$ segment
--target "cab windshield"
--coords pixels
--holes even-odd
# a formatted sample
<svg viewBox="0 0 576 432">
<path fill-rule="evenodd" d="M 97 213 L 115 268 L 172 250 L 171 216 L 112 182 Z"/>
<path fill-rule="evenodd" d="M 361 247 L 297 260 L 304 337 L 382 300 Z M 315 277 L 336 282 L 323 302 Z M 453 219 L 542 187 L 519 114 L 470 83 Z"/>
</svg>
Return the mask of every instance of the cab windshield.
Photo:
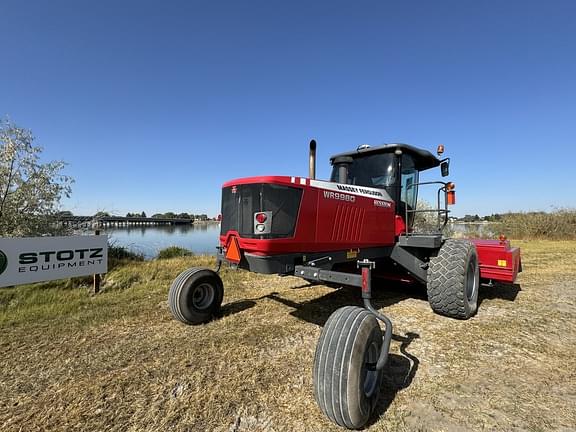
<svg viewBox="0 0 576 432">
<path fill-rule="evenodd" d="M 394 154 L 389 153 L 373 154 L 368 156 L 355 158 L 349 166 L 347 183 L 354 185 L 378 188 L 385 189 L 390 196 L 394 196 L 396 184 L 396 171 Z M 332 170 L 331 181 L 338 182 L 338 169 L 335 165 Z"/>
</svg>

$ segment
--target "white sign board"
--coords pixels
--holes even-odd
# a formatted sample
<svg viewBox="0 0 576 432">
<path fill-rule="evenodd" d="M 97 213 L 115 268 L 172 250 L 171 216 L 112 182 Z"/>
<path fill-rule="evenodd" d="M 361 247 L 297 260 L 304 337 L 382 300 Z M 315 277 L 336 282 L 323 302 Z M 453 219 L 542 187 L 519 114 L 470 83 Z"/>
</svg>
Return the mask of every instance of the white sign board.
<svg viewBox="0 0 576 432">
<path fill-rule="evenodd" d="M 41 237 L 31 238 L 0 238 L 0 287 L 25 284 L 95 274 L 107 273 L 107 235 L 98 235 L 96 236 Z"/>
</svg>

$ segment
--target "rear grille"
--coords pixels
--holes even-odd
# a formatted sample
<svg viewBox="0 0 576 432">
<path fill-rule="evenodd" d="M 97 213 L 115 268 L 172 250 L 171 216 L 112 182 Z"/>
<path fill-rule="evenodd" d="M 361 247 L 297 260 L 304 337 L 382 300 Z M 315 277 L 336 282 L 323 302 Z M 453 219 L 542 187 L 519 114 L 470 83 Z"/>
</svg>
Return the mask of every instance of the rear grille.
<svg viewBox="0 0 576 432">
<path fill-rule="evenodd" d="M 240 185 L 223 188 L 222 193 L 222 211 L 221 234 L 225 234 L 231 230 L 237 231 L 241 237 L 267 239 L 292 237 L 294 233 L 302 195 L 302 189 L 266 183 Z M 254 212 L 272 211 L 272 225 L 270 234 L 254 234 Z"/>
</svg>

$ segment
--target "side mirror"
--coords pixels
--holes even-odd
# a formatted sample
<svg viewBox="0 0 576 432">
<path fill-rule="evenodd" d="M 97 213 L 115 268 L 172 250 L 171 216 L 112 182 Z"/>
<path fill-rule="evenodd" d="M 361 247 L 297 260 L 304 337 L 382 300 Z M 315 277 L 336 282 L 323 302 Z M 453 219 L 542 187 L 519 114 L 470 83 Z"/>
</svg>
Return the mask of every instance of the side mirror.
<svg viewBox="0 0 576 432">
<path fill-rule="evenodd" d="M 440 165 L 442 178 L 443 177 L 445 177 L 449 175 L 449 161 L 443 161 Z"/>
</svg>

